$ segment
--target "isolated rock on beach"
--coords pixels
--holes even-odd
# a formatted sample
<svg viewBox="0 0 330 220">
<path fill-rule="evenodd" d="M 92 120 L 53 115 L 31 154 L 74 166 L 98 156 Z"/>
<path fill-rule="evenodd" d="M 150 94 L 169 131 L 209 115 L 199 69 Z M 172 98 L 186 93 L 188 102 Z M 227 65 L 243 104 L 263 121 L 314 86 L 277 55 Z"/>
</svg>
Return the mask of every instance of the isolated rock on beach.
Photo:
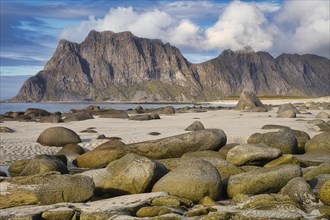
<svg viewBox="0 0 330 220">
<path fill-rule="evenodd" d="M 196 121 L 194 122 L 185 129 L 185 131 L 192 131 L 203 130 L 205 129 L 203 125 L 200 121 Z"/>
<path fill-rule="evenodd" d="M 17 206 L 37 204 L 42 205 L 52 204 L 64 202 L 81 202 L 86 201 L 92 197 L 94 193 L 94 184 L 91 178 L 84 176 L 61 175 L 55 172 L 47 173 L 24 177 L 16 177 L 12 179 L 8 179 L 0 183 L 2 191 L 0 195 L 0 208 L 7 208 Z"/>
<path fill-rule="evenodd" d="M 288 110 L 292 110 L 295 114 L 301 114 L 299 110 L 292 104 L 290 103 L 285 104 L 281 105 L 278 109 L 277 114 L 282 114 L 280 113 L 284 112 Z"/>
<path fill-rule="evenodd" d="M 251 172 L 235 175 L 230 177 L 228 181 L 228 185 L 227 192 L 229 198 L 231 198 L 238 194 L 250 194 L 252 195 L 264 193 L 276 193 L 280 191 L 291 179 L 301 176 L 301 170 L 299 166 L 291 164 L 289 165 L 283 165 L 275 167 L 267 168 L 261 168 Z"/>
<path fill-rule="evenodd" d="M 325 112 L 320 112 L 314 117 L 317 118 L 321 118 L 326 119 L 330 118 L 329 113 Z"/>
<path fill-rule="evenodd" d="M 266 146 L 268 145 L 262 144 L 242 144 L 244 145 L 240 145 L 236 146 L 228 151 L 227 155 L 226 160 L 237 166 L 246 165 L 263 165 L 273 159 L 277 158 L 282 155 L 281 150 L 280 150 L 276 148 Z"/>
<path fill-rule="evenodd" d="M 0 132 L 7 133 L 13 133 L 16 131 L 12 129 L 7 127 L 1 126 L 0 127 Z"/>
<path fill-rule="evenodd" d="M 247 110 L 263 112 L 267 112 L 267 108 L 263 105 L 259 99 L 255 94 L 254 92 L 247 90 L 245 90 L 241 93 L 239 101 L 236 107 L 234 108 L 237 110 Z"/>
<path fill-rule="evenodd" d="M 178 167 L 174 169 L 160 179 L 154 186 L 152 190 L 154 192 L 167 192 L 172 195 L 188 199 L 194 202 L 199 202 L 203 197 L 208 196 L 215 200 L 219 200 L 221 193 L 221 178 L 216 168 L 209 162 L 202 160 L 197 160 L 192 163 L 188 165 L 186 164 Z"/>
<path fill-rule="evenodd" d="M 277 117 L 280 118 L 296 118 L 296 114 L 294 110 L 290 109 L 287 109 L 289 110 L 282 111 L 278 113 Z"/>
<path fill-rule="evenodd" d="M 50 127 L 52 128 L 48 128 L 42 132 L 39 136 L 37 140 L 38 143 L 45 146 L 63 146 L 67 144 L 73 144 L 80 143 L 81 141 L 80 137 L 72 130 L 69 129 L 64 127 Z"/>
</svg>

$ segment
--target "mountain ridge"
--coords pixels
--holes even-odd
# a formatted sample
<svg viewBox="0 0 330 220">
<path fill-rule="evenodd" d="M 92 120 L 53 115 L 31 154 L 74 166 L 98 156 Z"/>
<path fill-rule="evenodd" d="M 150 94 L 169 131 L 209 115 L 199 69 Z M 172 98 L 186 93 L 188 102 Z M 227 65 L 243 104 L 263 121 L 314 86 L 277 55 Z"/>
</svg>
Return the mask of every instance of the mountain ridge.
<svg viewBox="0 0 330 220">
<path fill-rule="evenodd" d="M 190 63 L 181 53 L 179 49 L 167 43 L 163 44 L 161 40 L 135 37 L 131 32 L 115 33 L 111 31 L 101 32 L 91 31 L 81 44 L 75 43 L 65 40 L 60 40 L 55 52 L 42 71 L 25 81 L 18 94 L 9 101 L 29 102 L 50 101 L 176 101 L 210 101 L 239 94 L 245 89 L 250 89 L 258 95 L 272 95 L 315 96 L 330 95 L 330 73 L 329 69 L 330 63 L 329 59 L 313 55 L 282 54 L 275 58 L 266 52 L 254 52 L 250 47 L 240 51 L 225 50 L 216 58 L 197 64 Z"/>
</svg>

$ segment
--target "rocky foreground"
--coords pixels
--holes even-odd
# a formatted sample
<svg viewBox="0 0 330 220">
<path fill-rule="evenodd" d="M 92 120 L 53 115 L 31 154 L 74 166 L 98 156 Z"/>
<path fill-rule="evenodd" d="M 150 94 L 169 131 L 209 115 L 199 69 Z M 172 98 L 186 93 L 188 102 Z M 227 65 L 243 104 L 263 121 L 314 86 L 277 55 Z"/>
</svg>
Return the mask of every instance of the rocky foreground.
<svg viewBox="0 0 330 220">
<path fill-rule="evenodd" d="M 226 131 L 216 128 L 208 129 L 198 120 L 187 127 L 185 133 L 134 143 L 125 143 L 118 137 L 97 136 L 103 139 L 103 143 L 88 151 L 80 145 L 83 140 L 76 132 L 66 126 L 74 120 L 90 120 L 94 117 L 114 117 L 135 120 L 158 120 L 166 114 L 174 115 L 186 111 L 217 111 L 218 108 L 205 109 L 201 108 L 184 109 L 178 110 L 170 107 L 148 110 L 141 108 L 125 111 L 109 109 L 100 109 L 96 106 L 91 106 L 85 109 L 73 110 L 68 114 L 52 113 L 38 109 L 29 109 L 23 113 L 13 112 L 0 116 L 5 125 L 8 120 L 60 123 L 61 126 L 51 126 L 40 133 L 35 141 L 45 147 L 52 146 L 58 149 L 54 154 L 45 154 L 17 160 L 11 163 L 8 168 L 9 177 L 2 177 L 0 184 L 0 219 L 81 219 L 202 219 L 206 220 L 223 219 L 330 219 L 330 142 L 329 103 L 286 104 L 281 106 L 270 106 L 262 104 L 254 94 L 245 91 L 235 109 L 243 113 L 266 112 L 273 108 L 278 109 L 276 114 L 280 123 L 285 118 L 304 120 L 303 116 L 318 108 L 318 113 L 310 119 L 302 122 L 316 134 L 311 137 L 307 132 L 279 124 L 265 124 L 262 128 L 264 132 L 251 134 L 244 143 L 228 142 Z M 1 132 L 15 132 L 15 130 L 1 125 Z M 88 128 L 84 132 L 92 133 L 96 129 Z M 160 135 L 154 131 L 153 136 Z"/>
</svg>

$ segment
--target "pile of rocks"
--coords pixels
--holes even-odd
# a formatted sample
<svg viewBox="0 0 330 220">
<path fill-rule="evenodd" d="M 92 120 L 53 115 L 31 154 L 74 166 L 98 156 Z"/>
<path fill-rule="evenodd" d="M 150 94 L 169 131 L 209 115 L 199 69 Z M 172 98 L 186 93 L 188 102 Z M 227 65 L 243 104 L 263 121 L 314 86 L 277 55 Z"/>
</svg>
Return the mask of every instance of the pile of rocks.
<svg viewBox="0 0 330 220">
<path fill-rule="evenodd" d="M 245 144 L 226 144 L 226 135 L 221 129 L 206 129 L 200 122 L 196 122 L 187 130 L 194 130 L 188 133 L 160 139 L 130 144 L 125 144 L 119 140 L 109 140 L 88 153 L 78 145 L 80 138 L 75 132 L 64 127 L 51 127 L 41 133 L 37 141 L 41 144 L 62 147 L 56 155 L 39 155 L 32 159 L 16 161 L 9 166 L 10 177 L 1 177 L 0 210 L 1 219 L 101 219 L 267 219 L 327 219 L 330 215 L 330 135 L 329 131 L 310 137 L 305 133 L 282 126 L 264 125 L 264 129 L 278 129 L 276 132 L 257 133 L 250 136 Z"/>
</svg>

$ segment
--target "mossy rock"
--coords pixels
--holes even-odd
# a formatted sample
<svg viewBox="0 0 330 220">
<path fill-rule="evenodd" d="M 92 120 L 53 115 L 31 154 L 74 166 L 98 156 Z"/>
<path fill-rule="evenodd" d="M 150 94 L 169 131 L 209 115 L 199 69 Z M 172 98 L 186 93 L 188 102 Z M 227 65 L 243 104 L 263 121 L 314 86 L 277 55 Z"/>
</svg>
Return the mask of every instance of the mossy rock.
<svg viewBox="0 0 330 220">
<path fill-rule="evenodd" d="M 159 206 L 147 206 L 141 208 L 136 212 L 136 216 L 142 218 L 147 217 L 151 217 L 160 216 L 166 214 L 172 213 L 183 214 L 183 210 L 177 207 Z"/>
<path fill-rule="evenodd" d="M 161 197 L 153 199 L 151 203 L 152 206 L 179 206 L 183 207 L 188 208 L 192 206 L 193 206 L 193 202 L 191 200 L 174 196 L 167 196 L 165 197 Z"/>
<path fill-rule="evenodd" d="M 315 177 L 321 174 L 329 174 L 330 172 L 330 162 L 327 162 L 323 163 L 311 170 L 302 176 L 307 180 L 305 181 L 309 181 L 311 180 Z"/>
<path fill-rule="evenodd" d="M 320 200 L 326 205 L 330 205 L 330 180 L 328 181 L 324 184 L 323 185 L 321 188 L 319 195 L 320 196 Z"/>
<path fill-rule="evenodd" d="M 282 156 L 271 161 L 264 165 L 264 167 L 272 167 L 281 165 L 286 164 L 299 164 L 299 160 L 296 159 L 293 155 L 289 154 L 283 154 Z"/>
</svg>

